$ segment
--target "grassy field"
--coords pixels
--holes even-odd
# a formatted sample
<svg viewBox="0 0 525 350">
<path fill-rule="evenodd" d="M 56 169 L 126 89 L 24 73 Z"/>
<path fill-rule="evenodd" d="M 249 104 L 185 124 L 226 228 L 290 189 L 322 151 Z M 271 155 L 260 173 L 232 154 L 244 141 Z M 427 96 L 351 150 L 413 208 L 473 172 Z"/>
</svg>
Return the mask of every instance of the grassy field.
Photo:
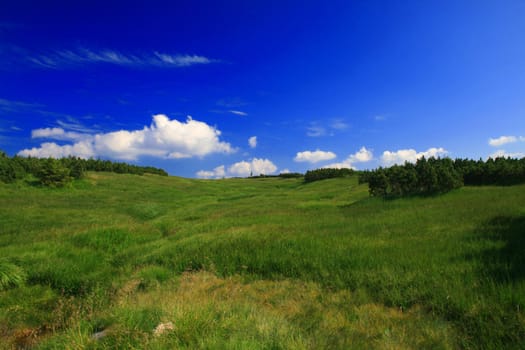
<svg viewBox="0 0 525 350">
<path fill-rule="evenodd" d="M 298 179 L 265 178 L 255 179 L 196 180 L 171 177 L 89 173 L 87 178 L 61 190 L 14 184 L 0 186 L 0 349 L 24 348 L 47 349 L 162 349 L 166 348 L 195 349 L 389 349 L 524 348 L 525 336 L 525 186 L 499 187 L 465 187 L 441 196 L 388 200 L 368 197 L 367 185 L 358 185 L 356 178 L 326 180 L 307 184 Z M 154 333 L 160 323 L 169 329 L 163 334 Z"/>
</svg>

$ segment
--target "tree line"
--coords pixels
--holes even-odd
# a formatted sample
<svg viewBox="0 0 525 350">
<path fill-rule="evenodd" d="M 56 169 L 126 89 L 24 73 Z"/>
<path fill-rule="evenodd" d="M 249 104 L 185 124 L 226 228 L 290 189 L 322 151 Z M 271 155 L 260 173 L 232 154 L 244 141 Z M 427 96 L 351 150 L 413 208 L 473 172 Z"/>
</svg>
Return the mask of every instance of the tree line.
<svg viewBox="0 0 525 350">
<path fill-rule="evenodd" d="M 338 168 L 319 168 L 321 169 L 309 170 L 304 175 L 304 182 L 310 182 L 322 180 L 332 178 L 342 177 L 346 177 L 350 176 L 355 172 L 351 169 L 347 168 L 336 169 Z"/>
<path fill-rule="evenodd" d="M 467 159 L 456 159 L 454 163 L 455 166 L 463 175 L 465 185 L 513 185 L 523 183 L 525 183 L 525 158 L 518 159 L 512 158 L 497 157 L 497 158 L 490 158 L 486 161 L 480 160 L 476 161 Z"/>
<path fill-rule="evenodd" d="M 417 160 L 415 164 L 407 162 L 403 165 L 395 165 L 388 168 L 380 168 L 370 171 L 362 171 L 359 175 L 359 183 L 368 183 L 371 196 L 386 197 L 398 197 L 414 195 L 428 195 L 444 193 L 464 185 L 511 185 L 525 183 L 525 158 L 520 159 L 506 158 L 501 157 L 484 161 L 480 160 L 440 158 L 432 157 L 428 159 L 423 157 Z"/>
<path fill-rule="evenodd" d="M 168 174 L 162 169 L 149 166 L 138 166 L 125 163 L 98 159 L 84 159 L 72 156 L 58 159 L 52 158 L 45 158 L 23 157 L 18 156 L 10 157 L 4 152 L 0 151 L 0 182 L 9 183 L 19 180 L 26 179 L 29 175 L 35 177 L 40 184 L 52 187 L 61 187 L 69 183 L 74 179 L 81 179 L 86 171 L 101 171 L 142 175 L 146 173 L 167 176 Z"/>
<path fill-rule="evenodd" d="M 247 178 L 250 179 L 269 178 L 283 178 L 287 179 L 292 178 L 300 178 L 304 176 L 303 174 L 294 172 L 295 173 L 281 173 L 277 175 L 265 174 L 255 175 L 251 175 Z"/>
</svg>

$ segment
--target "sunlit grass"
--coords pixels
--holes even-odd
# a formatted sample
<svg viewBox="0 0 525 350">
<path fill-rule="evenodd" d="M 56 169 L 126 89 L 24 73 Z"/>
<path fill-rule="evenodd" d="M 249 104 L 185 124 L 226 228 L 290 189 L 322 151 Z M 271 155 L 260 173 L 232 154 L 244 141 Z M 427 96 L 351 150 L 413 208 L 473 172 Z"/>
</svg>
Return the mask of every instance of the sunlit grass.
<svg viewBox="0 0 525 350">
<path fill-rule="evenodd" d="M 367 185 L 358 185 L 356 178 L 334 179 L 305 184 L 300 179 L 232 179 L 212 181 L 161 177 L 91 173 L 83 180 L 73 183 L 72 188 L 52 189 L 0 184 L 0 256 L 23 273 L 23 279 L 0 292 L 0 338 L 6 347 L 26 342 L 42 348 L 294 348 L 298 349 L 341 348 L 417 349 L 424 348 L 519 348 L 525 340 L 525 240 L 525 186 L 463 188 L 442 196 L 387 200 L 368 197 Z M 161 337 L 152 333 L 157 324 L 172 322 L 175 328 Z M 106 332 L 100 340 L 91 339 L 95 332 Z"/>
<path fill-rule="evenodd" d="M 128 290 L 107 314 L 109 319 L 105 337 L 95 344 L 101 348 L 129 348 L 143 346 L 149 348 L 251 348 L 259 349 L 273 348 L 294 349 L 339 348 L 418 349 L 424 347 L 436 347 L 447 348 L 454 335 L 451 326 L 442 321 L 437 321 L 417 307 L 405 310 L 368 303 L 348 291 L 326 291 L 317 284 L 298 281 L 271 281 L 263 280 L 246 283 L 239 275 L 220 279 L 213 273 L 202 271 L 194 273 L 184 273 L 177 281 L 144 292 Z M 154 329 L 157 325 L 168 323 L 174 326 L 161 336 L 155 335 Z M 74 346 L 93 342 L 88 327 Z M 71 335 L 71 328 L 63 334 L 54 337 L 60 339 Z M 56 339 L 50 339 L 49 344 L 55 343 Z"/>
</svg>

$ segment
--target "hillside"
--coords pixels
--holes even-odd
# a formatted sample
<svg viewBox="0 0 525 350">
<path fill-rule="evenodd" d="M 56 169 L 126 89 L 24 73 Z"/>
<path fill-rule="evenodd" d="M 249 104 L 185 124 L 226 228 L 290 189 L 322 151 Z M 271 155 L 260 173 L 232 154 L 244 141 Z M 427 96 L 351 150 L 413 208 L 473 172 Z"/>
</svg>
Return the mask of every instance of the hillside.
<svg viewBox="0 0 525 350">
<path fill-rule="evenodd" d="M 0 183 L 0 246 L 0 349 L 21 348 L 157 349 L 170 348 L 308 349 L 337 348 L 417 349 L 424 348 L 520 348 L 525 341 L 525 185 L 464 187 L 443 195 L 389 200 L 369 197 L 367 184 L 359 185 L 356 177 L 324 180 L 305 184 L 301 179 L 264 178 L 252 179 L 195 180 L 153 175 L 137 175 L 88 172 L 87 177 L 61 189 Z M 154 329 L 162 323 L 169 330 L 157 336 Z"/>
</svg>

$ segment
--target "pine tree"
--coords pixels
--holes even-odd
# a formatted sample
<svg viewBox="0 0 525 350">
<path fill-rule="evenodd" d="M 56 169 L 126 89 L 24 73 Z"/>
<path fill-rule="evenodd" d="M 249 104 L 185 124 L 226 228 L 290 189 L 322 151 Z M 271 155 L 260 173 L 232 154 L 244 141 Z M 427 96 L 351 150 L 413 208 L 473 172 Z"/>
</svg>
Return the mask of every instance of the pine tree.
<svg viewBox="0 0 525 350">
<path fill-rule="evenodd" d="M 70 170 L 62 165 L 61 162 L 53 158 L 49 158 L 44 160 L 43 160 L 37 176 L 39 179 L 41 184 L 45 186 L 54 187 L 63 187 L 71 181 Z"/>
<path fill-rule="evenodd" d="M 373 196 L 386 197 L 388 193 L 389 183 L 388 178 L 384 169 L 380 168 L 370 174 L 369 179 L 369 193 Z"/>
<path fill-rule="evenodd" d="M 425 194 L 431 194 L 439 192 L 438 179 L 436 171 L 432 163 L 434 159 L 432 158 L 427 161 L 424 156 L 417 160 L 415 168 L 417 173 L 418 183 L 417 187 L 420 193 Z"/>
</svg>

